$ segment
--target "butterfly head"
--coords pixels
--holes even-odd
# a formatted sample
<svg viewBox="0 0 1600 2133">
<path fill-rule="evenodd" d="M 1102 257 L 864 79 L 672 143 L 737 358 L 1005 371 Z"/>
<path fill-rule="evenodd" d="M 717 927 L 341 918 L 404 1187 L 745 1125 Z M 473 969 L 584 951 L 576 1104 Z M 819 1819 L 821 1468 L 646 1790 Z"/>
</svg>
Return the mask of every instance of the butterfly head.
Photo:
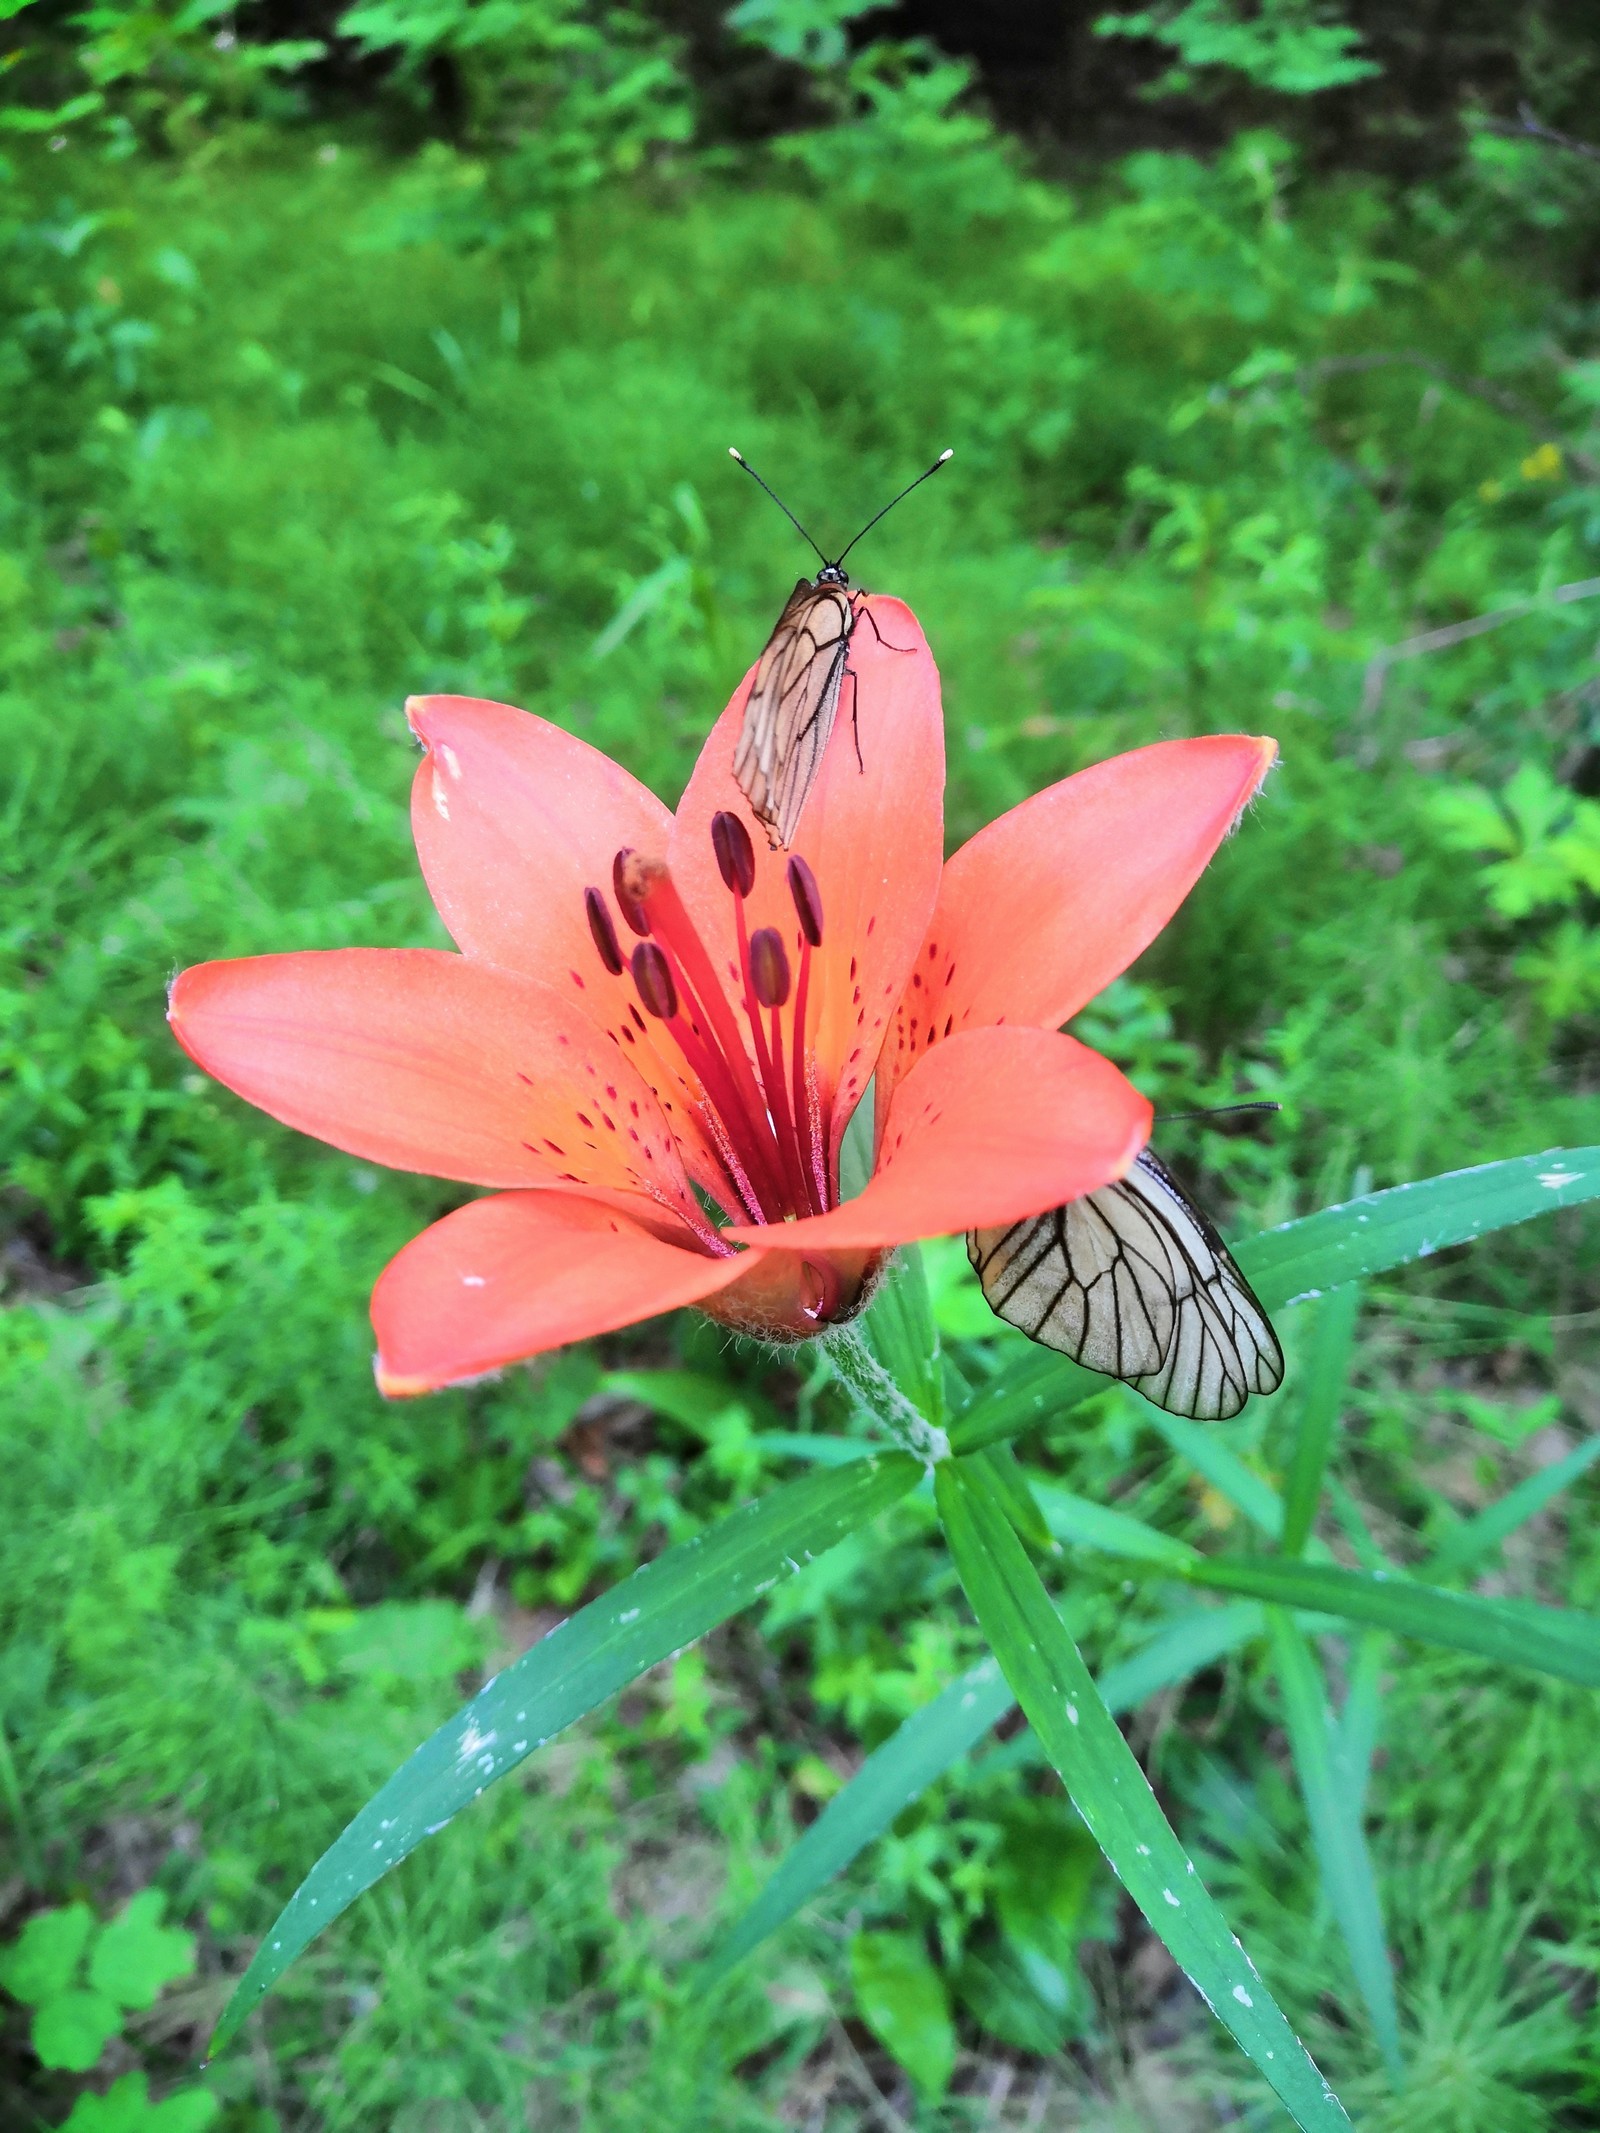
<svg viewBox="0 0 1600 2133">
<path fill-rule="evenodd" d="M 840 562 L 825 562 L 817 574 L 815 581 L 817 587 L 836 587 L 849 589 L 851 582 L 850 577 Z"/>
</svg>

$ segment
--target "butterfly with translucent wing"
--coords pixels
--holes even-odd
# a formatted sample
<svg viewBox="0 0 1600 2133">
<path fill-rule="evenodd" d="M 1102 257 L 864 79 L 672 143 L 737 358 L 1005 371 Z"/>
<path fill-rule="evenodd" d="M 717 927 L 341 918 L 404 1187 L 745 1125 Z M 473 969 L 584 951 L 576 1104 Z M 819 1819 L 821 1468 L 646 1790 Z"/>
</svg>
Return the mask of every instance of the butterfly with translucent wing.
<svg viewBox="0 0 1600 2133">
<path fill-rule="evenodd" d="M 862 614 L 877 631 L 870 611 L 857 605 L 866 595 L 854 588 L 842 565 L 849 552 L 886 514 L 954 456 L 952 447 L 878 512 L 831 562 L 789 509 L 735 447 L 729 453 L 787 515 L 823 564 L 814 580 L 800 579 L 787 601 L 756 667 L 734 756 L 734 776 L 774 847 L 789 848 L 832 734 L 846 674 L 855 679 L 848 662 L 851 638 Z"/>
<path fill-rule="evenodd" d="M 1170 1413 L 1200 1420 L 1224 1420 L 1238 1413 L 1251 1395 L 1275 1392 L 1285 1374 L 1282 1350 L 1268 1316 L 1207 1216 L 1189 1200 L 1162 1162 L 1146 1147 L 1126 1176 L 1073 1202 L 1012 1224 L 968 1233 L 968 1255 L 992 1310 L 1030 1337 L 1091 1369 L 1121 1380 Z"/>
</svg>

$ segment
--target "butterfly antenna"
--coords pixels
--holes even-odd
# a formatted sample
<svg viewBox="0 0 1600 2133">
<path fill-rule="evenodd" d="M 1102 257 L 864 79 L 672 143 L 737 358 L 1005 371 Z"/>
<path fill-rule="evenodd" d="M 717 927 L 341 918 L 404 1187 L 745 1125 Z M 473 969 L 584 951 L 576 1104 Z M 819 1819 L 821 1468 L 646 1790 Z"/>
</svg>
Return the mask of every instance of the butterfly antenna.
<svg viewBox="0 0 1600 2133">
<path fill-rule="evenodd" d="M 946 448 L 931 466 L 920 475 L 877 513 L 858 533 L 835 561 L 841 566 L 845 558 L 864 536 L 918 486 L 928 479 L 953 457 L 953 448 Z"/>
<path fill-rule="evenodd" d="M 1275 1113 L 1281 1111 L 1282 1105 L 1275 1101 L 1263 1100 L 1187 1111 L 1180 1113 L 1159 1115 L 1154 1122 L 1162 1124 L 1186 1120 L 1205 1119 L 1255 1113 Z"/>
<path fill-rule="evenodd" d="M 758 484 L 777 505 L 818 556 L 825 566 L 829 559 L 789 508 L 754 469 L 737 448 L 729 447 L 729 454 Z"/>
</svg>

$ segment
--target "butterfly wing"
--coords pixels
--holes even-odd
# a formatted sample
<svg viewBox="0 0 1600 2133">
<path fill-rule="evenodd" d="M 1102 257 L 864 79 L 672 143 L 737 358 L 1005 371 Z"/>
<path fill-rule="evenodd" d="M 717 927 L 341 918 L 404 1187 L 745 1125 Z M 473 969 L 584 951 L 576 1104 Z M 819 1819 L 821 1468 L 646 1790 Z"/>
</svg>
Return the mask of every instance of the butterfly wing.
<svg viewBox="0 0 1600 2133">
<path fill-rule="evenodd" d="M 968 1251 L 989 1304 L 1007 1322 L 1085 1366 L 1126 1381 L 1165 1410 L 1198 1419 L 1225 1419 L 1239 1412 L 1251 1394 L 1273 1392 L 1283 1379 L 1283 1355 L 1268 1317 L 1209 1220 L 1192 1204 L 1157 1157 L 1146 1149 L 1126 1177 L 1042 1216 L 969 1235 Z"/>
<path fill-rule="evenodd" d="M 735 778 L 775 845 L 789 846 L 820 766 L 835 721 L 855 618 L 848 590 L 838 585 L 818 585 L 802 579 L 796 586 L 759 661 L 747 700 L 733 766 Z"/>
</svg>

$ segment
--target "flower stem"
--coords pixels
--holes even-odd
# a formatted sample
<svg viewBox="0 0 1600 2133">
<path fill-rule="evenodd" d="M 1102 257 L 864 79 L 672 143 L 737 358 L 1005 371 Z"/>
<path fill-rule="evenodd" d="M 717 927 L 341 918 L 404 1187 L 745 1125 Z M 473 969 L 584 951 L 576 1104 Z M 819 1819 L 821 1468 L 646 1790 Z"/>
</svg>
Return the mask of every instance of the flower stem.
<svg viewBox="0 0 1600 2133">
<path fill-rule="evenodd" d="M 851 1391 L 859 1407 L 884 1428 L 895 1442 L 931 1467 L 951 1455 L 947 1432 L 930 1422 L 902 1392 L 872 1354 L 853 1325 L 832 1327 L 823 1337 L 823 1345 L 835 1370 Z"/>
</svg>

